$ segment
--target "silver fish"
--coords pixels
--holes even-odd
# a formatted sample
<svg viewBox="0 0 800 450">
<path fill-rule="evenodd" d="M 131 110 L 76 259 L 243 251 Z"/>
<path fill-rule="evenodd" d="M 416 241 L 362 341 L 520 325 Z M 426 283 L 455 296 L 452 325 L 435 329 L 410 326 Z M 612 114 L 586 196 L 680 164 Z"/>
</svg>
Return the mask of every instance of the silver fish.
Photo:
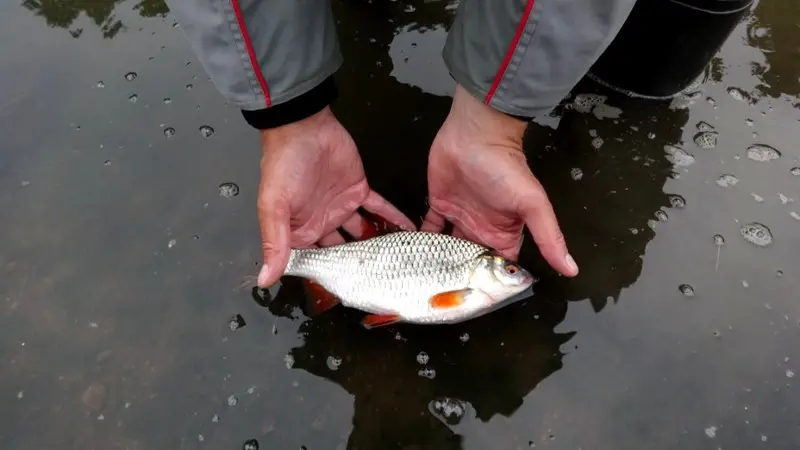
<svg viewBox="0 0 800 450">
<path fill-rule="evenodd" d="M 466 240 L 444 234 L 414 231 L 399 231 L 363 240 L 325 248 L 291 249 L 285 275 L 302 277 L 317 284 L 319 300 L 311 307 L 319 313 L 338 303 L 370 313 L 362 323 L 368 328 L 402 322 L 421 324 L 457 323 L 477 317 L 502 306 L 503 302 L 530 287 L 536 281 L 529 272 L 515 263 L 495 255 L 485 247 Z"/>
</svg>

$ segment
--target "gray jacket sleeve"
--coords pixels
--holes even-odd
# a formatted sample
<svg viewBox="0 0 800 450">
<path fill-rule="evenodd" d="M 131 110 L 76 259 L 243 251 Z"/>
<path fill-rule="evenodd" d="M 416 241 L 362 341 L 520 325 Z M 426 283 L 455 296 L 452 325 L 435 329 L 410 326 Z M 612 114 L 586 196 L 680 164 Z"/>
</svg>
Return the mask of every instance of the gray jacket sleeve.
<svg viewBox="0 0 800 450">
<path fill-rule="evenodd" d="M 342 62 L 330 0 L 167 0 L 168 5 L 175 16 L 196 55 L 218 89 L 227 101 L 241 108 L 248 123 L 258 128 L 269 128 L 298 120 L 316 113 L 332 101 L 336 94 L 332 76 Z"/>
<path fill-rule="evenodd" d="M 615 37 L 637 0 L 461 0 L 443 52 L 445 63 L 454 78 L 463 88 L 486 104 L 510 115 L 529 117 L 547 113 L 561 101 L 590 68 Z"/>
</svg>

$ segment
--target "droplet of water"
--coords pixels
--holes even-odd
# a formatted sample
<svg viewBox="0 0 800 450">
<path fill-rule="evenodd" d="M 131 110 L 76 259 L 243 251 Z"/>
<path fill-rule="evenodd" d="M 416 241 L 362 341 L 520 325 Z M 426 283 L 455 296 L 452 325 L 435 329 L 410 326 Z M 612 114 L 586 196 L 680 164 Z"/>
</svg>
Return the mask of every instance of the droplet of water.
<svg viewBox="0 0 800 450">
<path fill-rule="evenodd" d="M 717 184 L 722 187 L 726 187 L 735 186 L 739 181 L 738 177 L 731 174 L 724 174 L 719 177 L 716 181 L 716 185 Z"/>
<path fill-rule="evenodd" d="M 718 133 L 714 131 L 703 131 L 696 134 L 693 138 L 694 141 L 697 146 L 703 149 L 711 149 L 716 148 L 717 144 Z"/>
<path fill-rule="evenodd" d="M 451 426 L 459 424 L 464 417 L 468 407 L 464 401 L 457 399 L 446 397 L 441 397 L 433 400 L 429 403 L 429 411 L 436 417 Z"/>
<path fill-rule="evenodd" d="M 794 167 L 790 169 L 790 171 L 791 175 L 796 176 L 800 176 L 800 167 Z"/>
<path fill-rule="evenodd" d="M 227 402 L 228 406 L 233 407 L 237 405 L 238 403 L 238 398 L 234 395 L 230 395 L 227 400 Z"/>
<path fill-rule="evenodd" d="M 684 295 L 688 297 L 694 297 L 695 293 L 694 289 L 691 285 L 687 284 L 681 284 L 679 287 L 680 292 Z"/>
<path fill-rule="evenodd" d="M 139 75 L 135 72 L 129 72 L 124 75 L 124 76 L 127 81 L 131 81 L 135 80 L 138 76 Z"/>
<path fill-rule="evenodd" d="M 572 168 L 570 171 L 570 175 L 573 180 L 577 181 L 581 179 L 582 179 L 583 175 L 582 169 L 578 168 Z"/>
<path fill-rule="evenodd" d="M 259 442 L 255 439 L 247 439 L 243 444 L 242 450 L 259 450 Z"/>
<path fill-rule="evenodd" d="M 136 103 L 138 100 L 138 96 L 135 94 L 131 94 L 128 98 L 128 100 L 132 103 Z"/>
<path fill-rule="evenodd" d="M 162 100 L 163 104 L 170 104 L 172 103 L 172 99 L 168 97 L 167 97 Z"/>
<path fill-rule="evenodd" d="M 665 145 L 664 150 L 666 154 L 665 158 L 674 165 L 679 166 L 687 166 L 692 165 L 695 161 L 695 157 L 679 147 L 671 145 Z"/>
<path fill-rule="evenodd" d="M 436 373 L 435 369 L 429 368 L 423 368 L 418 371 L 418 375 L 426 378 L 431 379 L 435 378 L 436 374 Z"/>
<path fill-rule="evenodd" d="M 736 87 L 730 87 L 726 90 L 735 100 L 749 102 L 750 98 L 749 94 L 740 88 Z"/>
<path fill-rule="evenodd" d="M 176 133 L 175 129 L 171 127 L 166 127 L 163 132 L 166 138 L 172 138 L 175 134 Z"/>
<path fill-rule="evenodd" d="M 220 196 L 227 198 L 231 198 L 237 196 L 239 193 L 239 189 L 238 185 L 232 182 L 225 182 L 219 185 L 219 192 Z"/>
<path fill-rule="evenodd" d="M 686 204 L 685 200 L 682 196 L 675 194 L 670 194 L 668 197 L 671 207 L 679 209 L 681 209 L 685 208 Z"/>
<path fill-rule="evenodd" d="M 715 234 L 713 237 L 714 244 L 719 247 L 723 246 L 725 244 L 725 240 L 723 236 L 720 234 Z"/>
<path fill-rule="evenodd" d="M 98 81 L 96 85 L 97 88 L 104 88 L 105 86 L 104 82 L 102 81 Z"/>
<path fill-rule="evenodd" d="M 747 156 L 752 160 L 760 162 L 766 162 L 771 160 L 775 160 L 781 157 L 781 153 L 776 149 L 770 146 L 762 144 L 755 144 L 748 147 L 747 152 Z"/>
<path fill-rule="evenodd" d="M 763 224 L 756 222 L 752 222 L 742 226 L 740 230 L 742 236 L 748 241 L 758 246 L 763 247 L 770 245 L 773 240 L 772 232 Z"/>
<path fill-rule="evenodd" d="M 333 356 L 329 356 L 326 361 L 328 368 L 333 371 L 338 370 L 342 363 L 342 359 L 338 357 Z"/>
<path fill-rule="evenodd" d="M 697 130 L 702 132 L 707 131 L 714 131 L 714 127 L 708 123 L 704 121 L 699 121 L 696 125 Z"/>
<path fill-rule="evenodd" d="M 198 128 L 201 134 L 204 138 L 208 138 L 212 136 L 215 132 L 215 131 L 212 127 L 207 125 L 204 125 Z"/>
<path fill-rule="evenodd" d="M 416 359 L 418 363 L 422 365 L 426 365 L 429 361 L 429 356 L 426 352 L 422 351 L 417 354 Z"/>
<path fill-rule="evenodd" d="M 230 318 L 229 321 L 229 328 L 231 331 L 235 331 L 245 326 L 246 326 L 246 322 L 241 314 L 236 314 L 236 315 Z"/>
</svg>

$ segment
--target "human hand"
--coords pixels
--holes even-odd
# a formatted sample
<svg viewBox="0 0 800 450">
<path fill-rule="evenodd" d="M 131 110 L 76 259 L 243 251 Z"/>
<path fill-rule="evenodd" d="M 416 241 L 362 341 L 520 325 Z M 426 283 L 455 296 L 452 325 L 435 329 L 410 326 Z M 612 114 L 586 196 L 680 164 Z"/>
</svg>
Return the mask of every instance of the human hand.
<svg viewBox="0 0 800 450">
<path fill-rule="evenodd" d="M 578 267 L 570 255 L 550 202 L 542 186 L 529 169 L 522 148 L 522 139 L 527 124 L 483 104 L 459 85 L 456 89 L 450 113 L 435 138 L 430 151 L 428 170 L 429 209 L 420 230 L 442 232 L 446 220 L 453 223 L 455 235 L 494 249 L 506 258 L 517 260 L 521 246 L 523 227 L 527 224 L 542 255 L 555 270 L 569 277 L 577 275 Z"/>
<path fill-rule="evenodd" d="M 306 119 L 276 128 L 260 131 L 263 151 L 258 202 L 258 214 L 263 244 L 264 262 L 257 281 L 259 287 L 265 288 L 278 281 L 286 267 L 290 249 L 314 246 L 329 246 L 346 242 L 337 229 L 341 227 L 354 238 L 361 238 L 371 226 L 358 212 L 359 207 L 405 229 L 415 229 L 414 224 L 401 212 L 369 187 L 355 143 L 328 107 Z"/>
</svg>

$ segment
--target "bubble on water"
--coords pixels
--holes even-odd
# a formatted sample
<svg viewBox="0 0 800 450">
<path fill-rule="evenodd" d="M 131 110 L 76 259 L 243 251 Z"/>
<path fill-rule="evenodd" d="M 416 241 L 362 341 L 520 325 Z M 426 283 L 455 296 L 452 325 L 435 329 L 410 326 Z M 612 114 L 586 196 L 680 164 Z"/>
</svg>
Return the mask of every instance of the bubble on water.
<svg viewBox="0 0 800 450">
<path fill-rule="evenodd" d="M 789 215 L 796 220 L 800 221 L 800 214 L 794 211 L 790 211 L 792 212 L 789 212 Z"/>
<path fill-rule="evenodd" d="M 674 165 L 679 166 L 688 166 L 692 165 L 695 161 L 695 157 L 685 151 L 681 148 L 673 145 L 665 145 L 664 150 L 666 154 L 665 158 Z"/>
<path fill-rule="evenodd" d="M 653 219 L 648 219 L 646 223 L 647 227 L 654 231 L 656 230 L 658 225 L 658 221 Z"/>
<path fill-rule="evenodd" d="M 218 414 L 214 414 L 211 419 L 212 423 L 218 423 L 219 421 L 219 416 Z"/>
<path fill-rule="evenodd" d="M 607 100 L 607 96 L 596 94 L 577 94 L 573 102 L 573 107 L 577 112 L 584 113 L 590 113 L 594 107 L 605 102 Z"/>
<path fill-rule="evenodd" d="M 459 338 L 461 342 L 465 342 L 469 341 L 470 337 L 468 333 L 464 332 Z"/>
<path fill-rule="evenodd" d="M 128 98 L 129 102 L 134 103 L 136 103 L 138 100 L 138 96 L 135 94 L 131 94 Z"/>
<path fill-rule="evenodd" d="M 754 125 L 754 121 L 752 119 L 748 118 L 747 118 L 745 122 L 746 122 L 747 125 L 752 127 Z"/>
<path fill-rule="evenodd" d="M 699 121 L 696 125 L 697 130 L 702 132 L 709 131 L 714 131 L 714 127 L 708 123 L 704 121 Z"/>
<path fill-rule="evenodd" d="M 651 140 L 655 138 L 656 136 L 657 135 L 653 132 L 649 132 L 647 136 L 649 140 L 650 138 Z"/>
<path fill-rule="evenodd" d="M 208 138 L 212 136 L 215 132 L 214 128 L 210 126 L 206 125 L 199 126 L 199 130 L 201 134 L 204 138 Z"/>
<path fill-rule="evenodd" d="M 716 436 L 717 428 L 716 426 L 710 426 L 704 429 L 706 436 L 710 438 L 714 438 Z"/>
<path fill-rule="evenodd" d="M 421 377 L 425 377 L 426 378 L 431 379 L 435 378 L 436 374 L 436 373 L 435 369 L 429 368 L 423 368 L 418 371 L 418 375 Z"/>
<path fill-rule="evenodd" d="M 707 97 L 706 100 L 710 105 L 715 106 L 716 106 L 716 104 L 715 100 L 711 97 Z"/>
<path fill-rule="evenodd" d="M 730 87 L 726 90 L 731 96 L 733 98 L 739 101 L 749 102 L 750 98 L 749 94 L 740 88 L 736 87 Z"/>
<path fill-rule="evenodd" d="M 170 104 L 172 103 L 172 99 L 168 97 L 166 97 L 162 100 L 163 104 Z"/>
<path fill-rule="evenodd" d="M 255 439 L 248 439 L 243 443 L 242 450 L 259 450 L 259 442 Z"/>
<path fill-rule="evenodd" d="M 760 162 L 765 162 L 777 159 L 781 157 L 781 153 L 776 149 L 770 146 L 762 144 L 755 144 L 748 147 L 747 152 L 747 156 L 752 160 Z"/>
<path fill-rule="evenodd" d="M 19 391 L 17 394 L 17 398 L 20 399 L 22 399 L 24 396 L 24 391 Z"/>
<path fill-rule="evenodd" d="M 166 138 L 172 138 L 175 134 L 176 133 L 175 129 L 171 127 L 166 127 L 163 132 Z"/>
<path fill-rule="evenodd" d="M 453 426 L 459 424 L 466 414 L 468 407 L 467 403 L 461 400 L 447 397 L 440 397 L 430 402 L 428 406 L 431 413 L 440 420 L 449 425 Z"/>
<path fill-rule="evenodd" d="M 236 314 L 229 319 L 229 328 L 231 331 L 235 331 L 245 326 L 246 326 L 246 322 L 241 314 Z"/>
<path fill-rule="evenodd" d="M 788 369 L 787 369 L 785 373 L 787 378 L 793 378 L 794 376 L 794 372 L 792 370 Z"/>
<path fill-rule="evenodd" d="M 598 120 L 602 120 L 606 118 L 614 119 L 618 119 L 622 113 L 622 109 L 603 103 L 602 103 L 595 106 L 592 111 L 593 114 Z"/>
<path fill-rule="evenodd" d="M 759 202 L 763 202 L 764 200 L 764 198 L 759 195 L 755 193 L 751 193 L 751 195 L 754 199 L 755 201 Z"/>
<path fill-rule="evenodd" d="M 290 369 L 294 366 L 294 362 L 295 362 L 293 355 L 289 354 L 286 354 L 284 358 L 284 361 L 287 368 Z"/>
<path fill-rule="evenodd" d="M 748 288 L 749 287 L 749 283 L 745 280 L 742 280 L 742 284 L 744 288 Z"/>
<path fill-rule="evenodd" d="M 695 295 L 694 287 L 688 284 L 681 284 L 679 287 L 679 291 L 684 295 L 688 297 L 694 297 Z"/>
<path fill-rule="evenodd" d="M 591 144 L 593 148 L 597 150 L 601 148 L 604 143 L 603 139 L 599 137 L 596 137 L 592 139 Z"/>
<path fill-rule="evenodd" d="M 755 245 L 762 247 L 770 245 L 773 240 L 772 234 L 768 227 L 758 222 L 751 222 L 753 223 L 748 223 L 742 226 L 740 230 L 742 236 L 749 242 Z"/>
<path fill-rule="evenodd" d="M 186 90 L 192 90 L 193 88 L 193 84 L 190 83 L 185 86 Z"/>
<path fill-rule="evenodd" d="M 570 171 L 570 176 L 573 180 L 577 181 L 581 179 L 582 179 L 583 175 L 582 169 L 578 168 L 572 168 Z"/>
<path fill-rule="evenodd" d="M 239 189 L 238 185 L 232 182 L 225 182 L 220 184 L 218 188 L 220 196 L 227 198 L 231 198 L 237 196 L 239 193 Z"/>
<path fill-rule="evenodd" d="M 125 74 L 124 77 L 127 81 L 131 81 L 135 80 L 138 76 L 139 75 L 135 72 L 129 72 Z"/>
<path fill-rule="evenodd" d="M 238 403 L 238 398 L 234 395 L 233 394 L 228 397 L 227 402 L 228 406 L 233 407 L 237 405 Z"/>
<path fill-rule="evenodd" d="M 659 209 L 654 214 L 654 215 L 659 221 L 664 222 L 668 221 L 669 218 L 665 210 Z"/>
<path fill-rule="evenodd" d="M 779 198 L 781 202 L 781 204 L 784 204 L 793 203 L 795 200 L 789 197 L 784 194 L 779 192 L 778 195 Z"/>
<path fill-rule="evenodd" d="M 105 83 L 103 81 L 99 81 L 96 83 L 96 87 L 99 88 L 103 88 L 105 87 Z"/>
<path fill-rule="evenodd" d="M 590 129 L 589 131 L 589 135 L 594 138 L 598 136 L 597 130 L 593 129 Z"/>
<path fill-rule="evenodd" d="M 199 442 L 204 442 L 205 438 L 203 434 L 199 434 L 198 433 L 197 438 Z"/>
<path fill-rule="evenodd" d="M 782 270 L 777 270 L 776 272 L 776 276 L 778 277 L 782 277 L 784 273 Z"/>
<path fill-rule="evenodd" d="M 420 351 L 417 355 L 416 357 L 416 361 L 421 365 L 425 365 L 429 362 L 430 358 L 428 354 L 424 351 Z"/>
<path fill-rule="evenodd" d="M 171 248 L 175 246 L 177 242 L 177 240 L 176 239 L 172 239 L 168 241 L 168 248 Z"/>
<path fill-rule="evenodd" d="M 716 148 L 717 144 L 718 133 L 714 131 L 703 131 L 694 135 L 693 140 L 697 146 L 703 149 L 711 149 Z"/>
<path fill-rule="evenodd" d="M 722 187 L 726 187 L 735 186 L 739 182 L 739 178 L 734 175 L 730 174 L 723 174 L 716 180 L 716 184 Z"/>
<path fill-rule="evenodd" d="M 713 237 L 714 244 L 719 247 L 723 246 L 725 244 L 725 240 L 723 236 L 720 234 L 715 234 Z"/>
<path fill-rule="evenodd" d="M 790 171 L 791 175 L 796 176 L 800 176 L 800 167 L 794 167 L 790 169 Z"/>
<path fill-rule="evenodd" d="M 342 363 L 342 359 L 340 357 L 330 356 L 329 356 L 326 361 L 328 368 L 333 371 L 338 370 Z"/>
<path fill-rule="evenodd" d="M 685 200 L 682 196 L 675 194 L 670 194 L 668 197 L 671 207 L 679 209 L 681 209 L 685 208 L 686 204 Z"/>
<path fill-rule="evenodd" d="M 104 161 L 104 166 L 110 166 L 111 164 L 111 160 L 108 160 Z"/>
</svg>

